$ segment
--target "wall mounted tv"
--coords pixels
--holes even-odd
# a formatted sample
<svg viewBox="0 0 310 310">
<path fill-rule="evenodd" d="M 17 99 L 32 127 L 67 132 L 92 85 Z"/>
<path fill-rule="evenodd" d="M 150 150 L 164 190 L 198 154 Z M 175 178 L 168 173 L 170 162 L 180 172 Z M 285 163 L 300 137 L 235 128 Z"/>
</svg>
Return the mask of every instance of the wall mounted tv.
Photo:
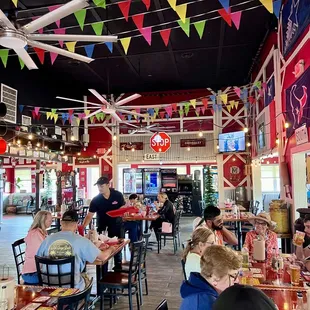
<svg viewBox="0 0 310 310">
<path fill-rule="evenodd" d="M 234 132 L 219 134 L 219 152 L 223 153 L 228 152 L 236 152 L 245 151 L 245 132 L 243 131 L 236 131 L 238 132 Z"/>
</svg>

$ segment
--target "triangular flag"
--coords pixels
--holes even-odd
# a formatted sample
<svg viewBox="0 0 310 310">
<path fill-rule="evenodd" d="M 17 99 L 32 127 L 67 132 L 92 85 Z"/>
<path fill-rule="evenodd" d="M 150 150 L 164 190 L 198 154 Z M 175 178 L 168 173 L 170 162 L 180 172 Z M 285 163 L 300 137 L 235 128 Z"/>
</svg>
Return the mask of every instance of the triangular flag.
<svg viewBox="0 0 310 310">
<path fill-rule="evenodd" d="M 237 101 L 235 101 L 235 108 L 238 109 L 239 102 Z"/>
<path fill-rule="evenodd" d="M 175 10 L 178 15 L 184 24 L 186 20 L 187 7 L 187 3 L 184 4 L 176 6 Z"/>
<path fill-rule="evenodd" d="M 59 8 L 60 7 L 62 6 L 60 5 L 53 5 L 48 7 L 49 12 L 51 12 Z"/>
<path fill-rule="evenodd" d="M 200 38 L 201 39 L 202 39 L 205 27 L 206 21 L 206 20 L 203 21 L 195 22 L 194 25 L 197 31 Z"/>
<path fill-rule="evenodd" d="M 150 46 L 151 46 L 152 38 L 152 27 L 147 27 L 140 29 L 140 31 L 143 36 Z"/>
<path fill-rule="evenodd" d="M 168 114 L 166 112 L 165 116 L 168 121 L 169 119 L 170 118 Z"/>
<path fill-rule="evenodd" d="M 81 9 L 83 10 L 80 10 L 74 13 L 75 16 L 82 31 L 84 28 L 85 21 L 86 15 L 86 9 Z"/>
<path fill-rule="evenodd" d="M 187 116 L 189 111 L 190 105 L 189 107 L 190 103 L 185 103 L 184 107 L 185 115 Z"/>
<path fill-rule="evenodd" d="M 183 109 L 180 109 L 179 112 L 180 117 L 181 117 L 185 114 L 184 113 Z"/>
<path fill-rule="evenodd" d="M 282 0 L 277 0 L 273 2 L 273 12 L 275 16 L 279 19 L 280 11 L 282 3 Z"/>
<path fill-rule="evenodd" d="M 127 55 L 128 49 L 131 41 L 131 37 L 126 37 L 128 38 L 124 38 L 120 39 L 121 44 L 122 44 L 125 54 Z"/>
<path fill-rule="evenodd" d="M 37 117 L 37 115 L 36 115 L 34 110 L 31 111 L 32 115 L 32 118 L 35 120 Z"/>
<path fill-rule="evenodd" d="M 203 105 L 207 110 L 208 106 L 208 102 L 207 98 L 203 98 L 202 101 Z"/>
<path fill-rule="evenodd" d="M 168 45 L 171 31 L 171 29 L 163 29 L 165 30 L 160 30 L 160 34 L 165 45 L 166 46 Z"/>
<path fill-rule="evenodd" d="M 88 45 L 84 46 L 85 51 L 88 57 L 91 58 L 92 58 L 92 57 L 94 50 L 95 44 L 90 44 L 92 45 Z"/>
<path fill-rule="evenodd" d="M 53 30 L 55 34 L 59 34 L 62 35 L 66 33 L 66 29 L 65 28 L 61 28 L 59 29 L 55 29 Z M 59 43 L 62 48 L 64 43 L 64 42 L 60 40 Z"/>
<path fill-rule="evenodd" d="M 58 21 L 55 21 L 55 23 L 59 29 L 60 27 L 60 20 L 56 20 Z"/>
<path fill-rule="evenodd" d="M 262 84 L 263 89 L 266 90 L 267 88 L 267 84 L 268 83 L 264 82 Z"/>
<path fill-rule="evenodd" d="M 35 107 L 34 109 L 35 115 L 38 115 L 40 108 L 41 107 Z"/>
<path fill-rule="evenodd" d="M 38 29 L 38 32 L 41 34 L 43 34 L 43 28 L 39 28 L 41 29 Z"/>
<path fill-rule="evenodd" d="M 231 18 L 230 9 L 227 11 L 223 8 L 224 9 L 219 9 L 218 12 L 221 16 L 231 28 L 232 25 L 232 21 Z"/>
<path fill-rule="evenodd" d="M 171 117 L 172 113 L 172 106 L 168 106 L 166 107 L 165 108 L 165 109 L 169 117 Z"/>
<path fill-rule="evenodd" d="M 17 8 L 18 0 L 12 0 L 12 1 L 16 8 Z"/>
<path fill-rule="evenodd" d="M 191 101 L 190 99 L 190 103 L 195 109 L 196 107 L 196 99 L 192 99 Z"/>
<path fill-rule="evenodd" d="M 200 116 L 200 107 L 197 107 L 195 111 L 196 115 L 199 116 Z"/>
<path fill-rule="evenodd" d="M 204 114 L 206 109 L 203 105 L 201 108 L 202 114 Z"/>
<path fill-rule="evenodd" d="M 146 7 L 147 11 L 149 10 L 151 2 L 151 0 L 142 0 Z"/>
<path fill-rule="evenodd" d="M 18 106 L 19 108 L 20 113 L 22 113 L 24 108 L 24 105 L 20 105 Z"/>
<path fill-rule="evenodd" d="M 170 6 L 173 10 L 176 10 L 176 4 L 177 0 L 168 0 L 168 2 Z"/>
<path fill-rule="evenodd" d="M 84 110 L 85 116 L 88 116 L 90 114 L 90 110 Z"/>
<path fill-rule="evenodd" d="M 190 18 L 188 18 L 184 21 L 186 22 L 184 23 L 180 20 L 177 21 L 179 25 L 189 38 L 190 34 Z"/>
<path fill-rule="evenodd" d="M 177 112 L 177 103 L 174 103 L 170 106 L 172 106 L 173 111 Z"/>
<path fill-rule="evenodd" d="M 78 118 L 76 118 L 76 122 L 79 127 L 80 124 L 80 119 Z"/>
<path fill-rule="evenodd" d="M 8 49 L 0 49 L 0 57 L 5 68 L 6 68 L 8 59 L 9 51 Z"/>
<path fill-rule="evenodd" d="M 104 24 L 104 22 L 100 21 L 102 22 L 96 22 L 91 24 L 92 27 L 96 35 L 98 36 L 102 35 L 103 28 Z"/>
<path fill-rule="evenodd" d="M 273 0 L 259 0 L 267 10 L 271 13 L 273 13 Z"/>
<path fill-rule="evenodd" d="M 231 107 L 232 106 L 228 105 L 226 107 L 229 113 L 230 113 L 231 109 Z"/>
<path fill-rule="evenodd" d="M 219 0 L 219 1 L 224 9 L 228 12 L 229 8 L 230 4 L 229 6 L 229 0 Z"/>
<path fill-rule="evenodd" d="M 34 49 L 42 65 L 43 64 L 44 64 L 45 55 L 45 51 L 42 49 L 36 47 L 32 48 Z"/>
<path fill-rule="evenodd" d="M 120 2 L 117 3 L 122 13 L 126 20 L 127 22 L 128 20 L 128 19 L 130 8 L 131 0 L 129 0 Z"/>
<path fill-rule="evenodd" d="M 210 95 L 210 98 L 213 103 L 214 105 L 216 101 L 216 96 L 214 95 Z"/>
<path fill-rule="evenodd" d="M 23 61 L 20 57 L 18 57 L 21 68 L 22 70 L 25 66 L 25 65 Z"/>
<path fill-rule="evenodd" d="M 250 102 L 245 102 L 247 103 L 244 103 L 245 108 L 248 109 L 249 109 L 250 104 L 248 103 Z"/>
<path fill-rule="evenodd" d="M 58 114 L 54 114 L 54 123 L 56 123 L 58 119 Z"/>
<path fill-rule="evenodd" d="M 254 87 L 258 89 L 261 89 L 261 81 L 257 81 L 254 83 Z"/>
<path fill-rule="evenodd" d="M 127 118 L 130 122 L 132 118 L 132 116 L 133 115 L 129 114 L 128 113 Z"/>
<path fill-rule="evenodd" d="M 100 7 L 106 9 L 106 0 L 93 0 L 93 3 L 98 7 Z"/>
<path fill-rule="evenodd" d="M 159 111 L 159 108 L 157 106 L 155 109 L 154 107 L 155 115 L 155 116 L 158 115 Z"/>
<path fill-rule="evenodd" d="M 163 119 L 165 115 L 165 112 L 164 111 L 160 111 L 159 114 L 161 119 Z"/>
<path fill-rule="evenodd" d="M 143 27 L 144 18 L 145 14 L 144 13 L 142 14 L 133 15 L 132 18 L 136 26 L 140 31 Z"/>
<path fill-rule="evenodd" d="M 229 100 L 230 107 L 233 108 L 234 106 L 234 101 L 232 99 L 230 102 Z"/>
<path fill-rule="evenodd" d="M 241 89 L 238 87 L 234 87 L 234 90 L 236 94 L 237 94 L 240 99 L 241 96 Z"/>
<path fill-rule="evenodd" d="M 111 42 L 105 42 L 105 44 L 108 48 L 111 53 L 113 53 L 113 43 Z"/>
<path fill-rule="evenodd" d="M 92 125 L 93 124 L 95 119 L 95 116 L 94 115 L 90 117 L 90 121 Z"/>
<path fill-rule="evenodd" d="M 231 13 L 231 19 L 235 26 L 237 30 L 239 30 L 241 17 L 242 11 L 238 11 L 238 12 Z"/>
<path fill-rule="evenodd" d="M 53 65 L 58 55 L 57 53 L 51 52 L 50 51 L 51 64 Z"/>
<path fill-rule="evenodd" d="M 67 47 L 68 51 L 72 52 L 73 54 L 75 51 L 75 47 L 77 42 L 66 42 L 65 44 Z"/>
<path fill-rule="evenodd" d="M 219 95 L 219 96 L 222 102 L 226 105 L 227 103 L 228 95 L 226 94 L 223 94 Z"/>
<path fill-rule="evenodd" d="M 48 121 L 51 117 L 52 112 L 51 114 L 51 112 L 46 112 L 46 117 Z"/>
<path fill-rule="evenodd" d="M 52 114 L 54 115 L 56 113 L 57 109 L 51 109 Z"/>
<path fill-rule="evenodd" d="M 216 111 L 217 107 L 217 104 L 213 104 L 212 107 L 213 109 L 211 111 L 213 110 L 213 112 Z"/>
</svg>

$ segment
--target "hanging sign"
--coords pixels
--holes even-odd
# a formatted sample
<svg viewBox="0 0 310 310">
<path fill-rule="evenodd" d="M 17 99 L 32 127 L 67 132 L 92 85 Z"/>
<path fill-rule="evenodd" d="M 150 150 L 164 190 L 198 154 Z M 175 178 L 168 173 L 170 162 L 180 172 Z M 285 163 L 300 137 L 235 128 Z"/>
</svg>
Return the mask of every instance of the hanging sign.
<svg viewBox="0 0 310 310">
<path fill-rule="evenodd" d="M 143 142 L 129 142 L 127 143 L 120 143 L 120 150 L 130 151 L 131 150 L 134 148 L 136 150 L 143 150 Z"/>
<path fill-rule="evenodd" d="M 147 161 L 158 161 L 160 160 L 159 155 L 159 153 L 151 153 L 147 154 L 144 154 L 144 160 Z"/>
<path fill-rule="evenodd" d="M 205 147 L 206 145 L 206 139 L 202 138 L 200 139 L 181 139 L 180 142 L 180 146 L 183 147 Z"/>
<path fill-rule="evenodd" d="M 171 139 L 169 135 L 167 133 L 163 132 L 157 132 L 159 133 L 154 133 L 150 139 L 150 146 L 155 152 L 160 153 L 165 153 L 171 146 Z"/>
<path fill-rule="evenodd" d="M 75 159 L 75 165 L 99 165 L 99 160 L 98 158 L 88 157 L 79 157 Z"/>
<path fill-rule="evenodd" d="M 296 145 L 298 145 L 306 143 L 309 141 L 308 137 L 308 133 L 306 125 L 305 125 L 301 127 L 296 129 L 295 131 L 296 139 Z"/>
</svg>

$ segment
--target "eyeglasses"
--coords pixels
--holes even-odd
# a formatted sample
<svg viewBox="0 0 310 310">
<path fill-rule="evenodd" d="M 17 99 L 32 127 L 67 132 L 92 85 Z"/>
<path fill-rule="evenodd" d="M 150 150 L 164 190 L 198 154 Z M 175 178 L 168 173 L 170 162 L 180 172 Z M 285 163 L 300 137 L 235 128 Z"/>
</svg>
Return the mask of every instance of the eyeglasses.
<svg viewBox="0 0 310 310">
<path fill-rule="evenodd" d="M 214 241 L 212 242 L 206 242 L 206 244 L 213 245 L 214 245 L 215 242 Z"/>
<path fill-rule="evenodd" d="M 229 285 L 231 285 L 231 280 L 233 284 L 234 283 L 237 281 L 239 275 L 239 271 L 234 275 L 228 274 L 229 278 Z"/>
<path fill-rule="evenodd" d="M 267 226 L 267 223 L 262 221 L 255 221 L 255 225 Z"/>
</svg>

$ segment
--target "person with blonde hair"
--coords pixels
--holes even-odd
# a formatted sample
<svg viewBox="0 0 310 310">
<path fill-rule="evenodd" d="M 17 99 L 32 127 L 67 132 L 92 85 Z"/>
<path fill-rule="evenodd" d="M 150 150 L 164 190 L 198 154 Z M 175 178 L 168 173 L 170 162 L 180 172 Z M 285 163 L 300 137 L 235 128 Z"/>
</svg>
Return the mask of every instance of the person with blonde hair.
<svg viewBox="0 0 310 310">
<path fill-rule="evenodd" d="M 26 244 L 25 255 L 25 260 L 22 272 L 22 277 L 25 283 L 32 284 L 36 284 L 39 282 L 36 268 L 34 255 L 35 256 L 41 244 L 47 236 L 47 229 L 51 226 L 52 222 L 52 214 L 48 211 L 39 211 L 35 216 L 32 224 L 29 230 L 27 235 L 24 239 Z"/>
<path fill-rule="evenodd" d="M 158 233 L 161 229 L 162 225 L 163 222 L 167 222 L 173 224 L 174 224 L 175 215 L 174 210 L 173 204 L 169 199 L 166 193 L 159 193 L 157 197 L 159 203 L 155 203 L 157 211 L 160 216 L 160 217 L 151 223 L 150 229 L 153 229 L 155 233 L 157 240 L 158 238 Z"/>
<path fill-rule="evenodd" d="M 188 281 L 183 282 L 180 292 L 183 299 L 180 310 L 185 310 L 189 309 L 194 310 L 211 310 L 214 303 L 220 293 L 230 286 L 236 283 L 238 278 L 239 270 L 241 266 L 241 257 L 236 252 L 229 248 L 221 245 L 211 245 L 205 249 L 201 257 L 200 265 L 201 267 L 201 273 L 195 272 L 191 273 Z"/>
<path fill-rule="evenodd" d="M 186 247 L 183 253 L 183 260 L 185 263 L 185 272 L 187 277 L 189 277 L 191 272 L 196 272 L 200 273 L 201 271 L 200 264 L 200 260 L 203 253 L 205 249 L 215 243 L 215 237 L 213 232 L 209 229 L 205 227 L 199 227 L 193 232 L 192 237 L 188 242 Z"/>
</svg>

